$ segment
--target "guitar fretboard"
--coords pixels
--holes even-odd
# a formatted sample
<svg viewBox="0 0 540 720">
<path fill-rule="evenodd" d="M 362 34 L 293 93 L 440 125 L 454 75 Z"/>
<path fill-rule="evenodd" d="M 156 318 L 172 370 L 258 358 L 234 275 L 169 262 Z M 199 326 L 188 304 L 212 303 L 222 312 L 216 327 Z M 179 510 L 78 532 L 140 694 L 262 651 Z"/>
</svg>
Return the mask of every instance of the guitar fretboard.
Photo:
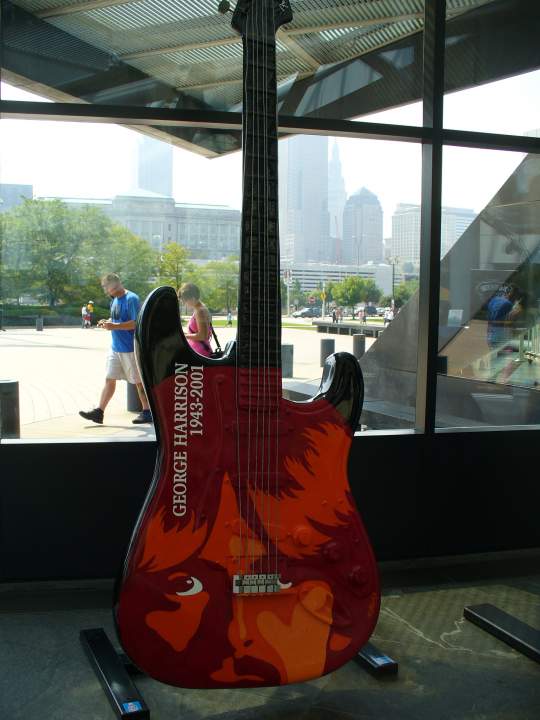
<svg viewBox="0 0 540 720">
<path fill-rule="evenodd" d="M 241 248 L 240 291 L 238 321 L 238 363 L 241 368 L 267 367 L 281 368 L 281 310 L 279 268 L 279 250 L 277 184 L 277 140 L 275 42 L 273 33 L 266 32 L 258 39 L 244 37 L 244 51 L 247 61 L 244 65 L 243 128 L 244 173 Z"/>
</svg>

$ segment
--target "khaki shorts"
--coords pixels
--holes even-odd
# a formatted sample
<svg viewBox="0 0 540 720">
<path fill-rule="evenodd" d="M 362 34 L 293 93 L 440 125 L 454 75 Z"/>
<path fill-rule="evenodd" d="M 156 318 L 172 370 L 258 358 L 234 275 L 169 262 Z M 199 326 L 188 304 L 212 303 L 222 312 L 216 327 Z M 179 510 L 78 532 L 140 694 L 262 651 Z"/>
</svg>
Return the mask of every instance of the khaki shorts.
<svg viewBox="0 0 540 720">
<path fill-rule="evenodd" d="M 137 367 L 134 353 L 120 352 L 110 351 L 106 363 L 106 379 L 126 380 L 130 383 L 135 384 L 141 383 L 141 379 Z"/>
</svg>

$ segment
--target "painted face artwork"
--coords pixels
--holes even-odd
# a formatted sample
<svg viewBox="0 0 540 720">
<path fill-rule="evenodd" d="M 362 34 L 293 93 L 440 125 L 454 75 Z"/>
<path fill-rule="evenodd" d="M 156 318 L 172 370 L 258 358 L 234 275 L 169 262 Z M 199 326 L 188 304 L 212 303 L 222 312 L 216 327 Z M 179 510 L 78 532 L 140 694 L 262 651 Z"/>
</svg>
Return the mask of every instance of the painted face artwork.
<svg viewBox="0 0 540 720">
<path fill-rule="evenodd" d="M 170 513 L 171 495 L 165 492 L 152 507 L 133 572 L 124 589 L 124 595 L 137 594 L 137 610 L 121 617 L 124 628 L 134 623 L 139 628 L 137 644 L 152 648 L 153 657 L 161 657 L 159 677 L 187 687 L 221 687 L 279 685 L 317 677 L 329 671 L 342 656 L 355 653 L 359 638 L 354 616 L 359 604 L 371 627 L 377 617 L 379 601 L 376 584 L 370 580 L 369 555 L 360 559 L 355 549 L 362 544 L 364 532 L 358 520 L 348 488 L 346 459 L 352 436 L 345 424 L 326 419 L 281 443 L 288 450 L 280 459 L 277 484 L 260 482 L 256 471 L 242 484 L 230 469 L 235 467 L 233 452 L 215 476 L 198 478 L 196 462 L 212 449 L 190 439 L 190 496 L 181 519 Z M 259 576 L 264 586 L 269 577 L 279 575 L 279 591 L 264 593 L 235 593 L 235 576 Z M 204 517 L 195 511 L 204 495 L 207 511 Z M 129 648 L 130 655 L 137 663 L 137 647 Z"/>
</svg>

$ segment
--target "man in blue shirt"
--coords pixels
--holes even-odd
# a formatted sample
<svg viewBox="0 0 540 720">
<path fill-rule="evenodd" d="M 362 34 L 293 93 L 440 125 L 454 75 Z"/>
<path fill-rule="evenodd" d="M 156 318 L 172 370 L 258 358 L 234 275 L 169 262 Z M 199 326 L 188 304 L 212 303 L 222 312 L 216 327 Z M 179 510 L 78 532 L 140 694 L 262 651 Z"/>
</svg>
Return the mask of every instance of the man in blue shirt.
<svg viewBox="0 0 540 720">
<path fill-rule="evenodd" d="M 134 293 L 125 289 L 119 276 L 114 273 L 109 273 L 102 278 L 101 285 L 106 294 L 113 298 L 111 305 L 111 317 L 107 320 L 100 320 L 97 326 L 111 332 L 112 338 L 112 346 L 107 359 L 105 384 L 102 391 L 98 407 L 88 411 L 80 411 L 79 414 L 84 418 L 99 424 L 103 424 L 104 412 L 116 389 L 116 381 L 124 379 L 136 386 L 142 406 L 142 412 L 132 420 L 133 424 L 152 423 L 151 413 L 135 360 L 134 347 L 134 337 L 135 325 L 140 305 L 139 297 Z"/>
<path fill-rule="evenodd" d="M 513 309 L 516 292 L 516 288 L 512 283 L 503 288 L 500 292 L 491 298 L 487 306 L 487 317 L 488 321 L 487 330 L 487 342 L 490 348 L 494 349 L 509 339 L 509 316 Z"/>
</svg>

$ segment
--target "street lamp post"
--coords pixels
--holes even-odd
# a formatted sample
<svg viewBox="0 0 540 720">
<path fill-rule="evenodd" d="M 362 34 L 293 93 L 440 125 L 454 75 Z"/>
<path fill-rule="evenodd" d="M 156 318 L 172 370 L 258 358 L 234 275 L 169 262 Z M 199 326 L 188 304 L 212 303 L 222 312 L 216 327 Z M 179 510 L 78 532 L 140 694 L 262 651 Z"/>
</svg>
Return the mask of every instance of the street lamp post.
<svg viewBox="0 0 540 720">
<path fill-rule="evenodd" d="M 395 267 L 399 262 L 399 257 L 392 257 L 389 258 L 392 268 L 392 294 L 391 292 L 392 298 L 391 302 L 393 310 L 395 306 Z"/>
<path fill-rule="evenodd" d="M 292 270 L 289 268 L 283 270 L 283 277 L 287 290 L 287 316 L 290 316 L 290 288 L 292 281 Z"/>
</svg>

